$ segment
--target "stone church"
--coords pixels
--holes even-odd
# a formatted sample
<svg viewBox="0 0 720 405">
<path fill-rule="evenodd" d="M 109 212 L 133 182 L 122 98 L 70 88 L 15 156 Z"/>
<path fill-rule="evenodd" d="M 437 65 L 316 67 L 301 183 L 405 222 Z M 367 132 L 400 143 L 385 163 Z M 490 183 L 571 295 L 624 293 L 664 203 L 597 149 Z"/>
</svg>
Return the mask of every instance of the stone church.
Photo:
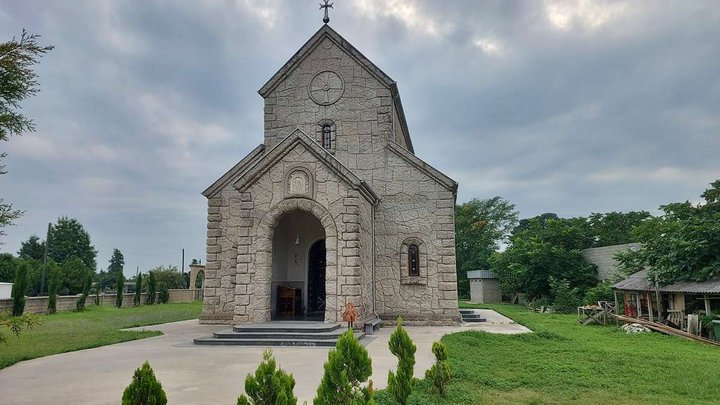
<svg viewBox="0 0 720 405">
<path fill-rule="evenodd" d="M 208 200 L 207 253 L 203 310 L 200 322 L 230 324 L 286 320 L 321 320 L 339 323 L 347 303 L 354 303 L 361 323 L 377 319 L 392 320 L 401 315 L 408 324 L 450 324 L 460 321 L 457 301 L 454 217 L 457 183 L 416 156 L 396 83 L 326 23 L 259 91 L 264 100 L 264 141 L 202 193 Z"/>
</svg>

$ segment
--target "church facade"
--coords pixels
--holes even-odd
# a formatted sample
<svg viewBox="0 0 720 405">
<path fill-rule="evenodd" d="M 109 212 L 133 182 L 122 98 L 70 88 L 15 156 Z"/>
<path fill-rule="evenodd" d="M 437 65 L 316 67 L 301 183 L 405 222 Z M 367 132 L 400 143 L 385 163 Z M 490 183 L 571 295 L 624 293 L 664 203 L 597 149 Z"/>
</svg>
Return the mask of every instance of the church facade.
<svg viewBox="0 0 720 405">
<path fill-rule="evenodd" d="M 339 322 L 348 303 L 354 304 L 361 322 L 379 318 L 392 321 L 399 315 L 409 324 L 449 324 L 458 322 L 454 218 L 457 183 L 415 156 L 396 83 L 326 24 L 258 91 L 264 100 L 264 141 L 202 193 L 208 200 L 207 253 L 202 323 L 235 324 L 287 319 Z"/>
</svg>

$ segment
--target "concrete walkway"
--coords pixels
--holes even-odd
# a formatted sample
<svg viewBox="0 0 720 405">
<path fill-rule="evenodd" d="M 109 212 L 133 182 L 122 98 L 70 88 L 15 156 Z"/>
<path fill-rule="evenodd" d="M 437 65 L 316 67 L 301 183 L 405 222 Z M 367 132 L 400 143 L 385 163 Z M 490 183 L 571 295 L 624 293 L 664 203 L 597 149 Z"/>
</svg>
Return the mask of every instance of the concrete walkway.
<svg viewBox="0 0 720 405">
<path fill-rule="evenodd" d="M 25 361 L 0 371 L 0 403 L 16 405 L 46 403 L 95 405 L 119 403 L 124 389 L 130 382 L 134 370 L 148 359 L 165 390 L 170 404 L 234 404 L 238 395 L 243 392 L 245 375 L 254 371 L 261 360 L 263 349 L 258 347 L 196 346 L 191 343 L 192 339 L 227 327 L 199 325 L 196 319 L 148 327 L 144 329 L 161 331 L 166 335 Z M 421 378 L 434 361 L 431 351 L 432 342 L 449 333 L 468 330 L 479 330 L 492 333 L 526 333 L 528 329 L 493 311 L 479 309 L 489 321 L 485 323 L 452 327 L 407 327 L 408 332 L 417 346 L 415 375 Z M 327 358 L 328 348 L 299 347 L 274 347 L 273 351 L 280 366 L 294 375 L 296 382 L 295 394 L 301 402 L 306 399 L 310 404 L 323 373 L 323 364 Z M 376 388 L 385 388 L 388 370 L 396 368 L 396 358 L 389 352 L 387 344 L 390 335 L 394 329 L 387 327 L 362 340 L 373 360 L 373 380 Z"/>
</svg>

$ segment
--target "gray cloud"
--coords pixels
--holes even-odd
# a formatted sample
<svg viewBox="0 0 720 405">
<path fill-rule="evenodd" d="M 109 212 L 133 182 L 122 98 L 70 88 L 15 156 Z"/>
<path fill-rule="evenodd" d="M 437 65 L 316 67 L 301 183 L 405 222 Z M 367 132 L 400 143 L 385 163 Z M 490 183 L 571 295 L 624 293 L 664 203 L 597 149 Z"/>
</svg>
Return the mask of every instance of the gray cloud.
<svg viewBox="0 0 720 405">
<path fill-rule="evenodd" d="M 561 215 L 586 215 L 594 211 L 653 209 L 664 203 L 696 198 L 709 182 L 720 177 L 720 116 L 720 41 L 720 10 L 715 2 L 597 2 L 477 1 L 337 0 L 330 24 L 399 83 L 417 154 L 460 182 L 459 201 L 500 195 L 517 204 L 524 217 L 552 210 Z M 8 174 L 0 177 L 1 196 L 27 211 L 0 248 L 13 253 L 32 232 L 42 235 L 47 224 L 62 215 L 77 217 L 88 229 L 100 252 L 98 263 L 104 267 L 114 246 L 125 251 L 128 275 L 138 265 L 142 270 L 158 264 L 179 264 L 180 248 L 186 248 L 186 258 L 204 258 L 205 200 L 199 193 L 262 140 L 262 100 L 255 92 L 320 26 L 321 15 L 313 1 L 254 1 L 99 2 L 93 1 L 57 2 L 41 1 L 0 1 L 0 39 L 18 35 L 23 26 L 57 47 L 38 66 L 43 92 L 25 104 L 25 112 L 36 120 L 38 131 L 0 145 L 8 154 Z"/>
</svg>

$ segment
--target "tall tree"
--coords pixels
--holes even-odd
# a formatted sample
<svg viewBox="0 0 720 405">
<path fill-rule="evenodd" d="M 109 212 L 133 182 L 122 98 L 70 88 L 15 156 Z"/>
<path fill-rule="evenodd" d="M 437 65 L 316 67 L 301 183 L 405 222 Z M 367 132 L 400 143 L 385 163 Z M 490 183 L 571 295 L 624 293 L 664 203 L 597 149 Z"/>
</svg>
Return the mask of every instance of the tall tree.
<svg viewBox="0 0 720 405">
<path fill-rule="evenodd" d="M 12 282 L 15 274 L 16 264 L 16 259 L 12 254 L 8 253 L 0 253 L 0 282 Z"/>
<path fill-rule="evenodd" d="M 52 49 L 52 46 L 42 46 L 37 43 L 38 35 L 28 34 L 24 29 L 19 39 L 14 37 L 8 42 L 0 43 L 0 141 L 8 141 L 11 136 L 34 131 L 34 125 L 32 120 L 20 113 L 21 102 L 39 92 L 39 85 L 34 68 L 43 54 Z M 11 203 L 6 203 L 0 197 L 0 237 L 5 235 L 4 228 L 10 225 L 22 215 L 22 211 L 14 208 Z M 4 174 L 4 166 L 0 164 L 0 175 Z M 0 153 L 0 163 L 6 154 Z"/>
<path fill-rule="evenodd" d="M 83 226 L 77 219 L 65 217 L 61 217 L 50 229 L 49 235 L 48 256 L 60 264 L 61 264 L 73 258 L 79 258 L 88 267 L 94 270 L 96 269 L 96 258 L 97 252 L 91 242 L 90 236 Z"/>
<path fill-rule="evenodd" d="M 111 257 L 108 264 L 107 272 L 103 271 L 100 272 L 98 278 L 101 290 L 107 287 L 112 287 L 114 284 L 118 273 L 122 273 L 124 270 L 124 256 L 119 249 L 115 248 Z"/>
<path fill-rule="evenodd" d="M 635 229 L 634 235 L 643 246 L 638 250 L 620 255 L 621 263 L 630 272 L 645 268 L 649 268 L 649 276 L 653 281 L 656 277 L 660 284 L 668 284 L 678 281 L 703 281 L 720 276 L 720 180 L 716 180 L 702 194 L 705 203 L 694 205 L 689 202 L 667 204 L 660 207 L 664 215 L 645 221 Z"/>
<path fill-rule="evenodd" d="M 633 229 L 640 225 L 646 220 L 651 217 L 650 213 L 646 211 L 631 211 L 626 213 L 613 211 L 608 213 L 592 213 L 588 219 L 591 231 L 595 239 L 593 243 L 595 247 L 607 246 L 635 242 L 633 235 Z"/>
<path fill-rule="evenodd" d="M 83 261 L 78 258 L 73 258 L 61 264 L 62 282 L 60 290 L 62 294 L 67 294 L 74 295 L 84 292 L 88 274 L 92 274 L 92 269 L 86 266 Z"/>
<path fill-rule="evenodd" d="M 119 273 L 117 274 L 116 285 L 116 307 L 121 308 L 122 308 L 123 301 L 124 285 L 125 279 L 123 273 Z"/>
<path fill-rule="evenodd" d="M 467 278 L 467 272 L 473 270 L 486 269 L 490 268 L 490 259 L 493 253 L 499 248 L 501 243 L 505 242 L 518 221 L 518 213 L 514 205 L 498 196 L 488 199 L 475 199 L 456 206 L 455 213 L 456 249 L 459 295 L 464 296 L 469 296 L 469 284 Z"/>
<path fill-rule="evenodd" d="M 26 299 L 25 297 L 27 288 L 27 279 L 29 267 L 27 263 L 21 262 L 17 267 L 12 289 L 12 299 L 13 303 L 12 312 L 12 316 L 16 317 L 23 315 Z"/>
<path fill-rule="evenodd" d="M 33 259 L 42 262 L 44 258 L 45 248 L 45 242 L 41 240 L 37 235 L 33 235 L 28 238 L 28 240 L 21 243 L 21 247 L 18 253 L 18 257 L 22 259 Z"/>
</svg>

